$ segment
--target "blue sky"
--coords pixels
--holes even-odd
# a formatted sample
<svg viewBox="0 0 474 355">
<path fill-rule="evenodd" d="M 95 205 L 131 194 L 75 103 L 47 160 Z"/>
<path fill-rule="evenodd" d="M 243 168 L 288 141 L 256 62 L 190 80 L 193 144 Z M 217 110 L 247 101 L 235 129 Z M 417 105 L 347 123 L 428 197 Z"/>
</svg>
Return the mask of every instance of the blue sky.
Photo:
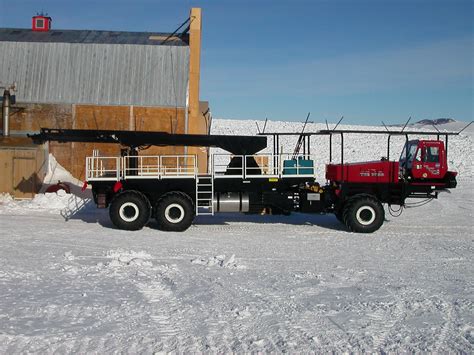
<svg viewBox="0 0 474 355">
<path fill-rule="evenodd" d="M 173 32 L 187 17 L 192 6 L 203 8 L 203 29 L 201 91 L 201 99 L 210 101 L 214 117 L 246 119 L 303 120 L 310 111 L 314 121 L 337 121 L 343 114 L 345 123 L 399 123 L 411 116 L 416 120 L 427 118 L 451 117 L 468 122 L 474 117 L 474 29 L 474 1 L 454 0 L 259 0 L 210 0 L 206 1 L 168 0 L 98 0 L 94 1 L 44 0 L 0 0 L 0 27 L 29 27 L 31 16 L 42 9 L 53 18 L 53 27 L 57 29 L 101 29 L 130 31 Z"/>
</svg>

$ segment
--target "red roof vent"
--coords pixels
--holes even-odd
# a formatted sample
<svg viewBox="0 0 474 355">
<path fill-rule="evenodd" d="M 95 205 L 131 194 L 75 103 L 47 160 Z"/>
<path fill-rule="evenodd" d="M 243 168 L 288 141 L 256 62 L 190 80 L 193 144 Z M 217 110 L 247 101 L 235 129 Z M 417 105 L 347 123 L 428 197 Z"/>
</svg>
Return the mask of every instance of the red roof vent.
<svg viewBox="0 0 474 355">
<path fill-rule="evenodd" d="M 44 32 L 48 31 L 51 29 L 51 25 L 52 19 L 46 15 L 40 14 L 32 17 L 32 29 L 33 31 Z"/>
</svg>

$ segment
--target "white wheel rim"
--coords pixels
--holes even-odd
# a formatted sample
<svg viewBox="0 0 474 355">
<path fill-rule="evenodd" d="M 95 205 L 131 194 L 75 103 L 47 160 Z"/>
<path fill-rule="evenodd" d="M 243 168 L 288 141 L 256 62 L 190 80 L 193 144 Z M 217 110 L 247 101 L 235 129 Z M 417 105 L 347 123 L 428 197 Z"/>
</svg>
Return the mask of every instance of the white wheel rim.
<svg viewBox="0 0 474 355">
<path fill-rule="evenodd" d="M 175 224 L 180 222 L 184 219 L 185 215 L 185 213 L 184 209 L 180 204 L 176 203 L 171 203 L 173 204 L 168 205 L 165 210 L 165 217 L 168 222 L 173 223 Z M 178 217 L 173 217 L 170 212 L 174 209 L 178 209 L 180 213 Z"/>
<path fill-rule="evenodd" d="M 356 214 L 356 218 L 358 222 L 362 225 L 366 226 L 371 224 L 375 221 L 376 217 L 376 213 L 374 209 L 370 206 L 362 206 L 357 210 Z M 366 211 L 370 213 L 370 217 L 369 219 L 365 218 L 363 218 L 363 213 L 364 215 Z"/>
<path fill-rule="evenodd" d="M 126 222 L 132 222 L 136 220 L 139 216 L 139 210 L 138 206 L 134 203 L 130 202 L 126 202 L 120 206 L 119 212 L 120 218 Z M 134 211 L 131 215 L 130 211 Z"/>
</svg>

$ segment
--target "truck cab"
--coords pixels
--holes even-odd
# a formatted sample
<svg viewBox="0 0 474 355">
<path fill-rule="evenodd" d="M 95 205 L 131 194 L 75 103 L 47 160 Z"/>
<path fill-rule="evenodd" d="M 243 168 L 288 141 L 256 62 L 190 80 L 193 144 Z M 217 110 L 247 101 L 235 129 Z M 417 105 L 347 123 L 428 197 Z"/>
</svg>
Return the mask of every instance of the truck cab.
<svg viewBox="0 0 474 355">
<path fill-rule="evenodd" d="M 399 159 L 400 175 L 405 179 L 413 181 L 420 181 L 429 183 L 440 182 L 444 182 L 449 183 L 450 187 L 455 181 L 456 173 L 448 171 L 445 145 L 443 141 L 437 140 L 409 140 L 405 145 Z"/>
</svg>

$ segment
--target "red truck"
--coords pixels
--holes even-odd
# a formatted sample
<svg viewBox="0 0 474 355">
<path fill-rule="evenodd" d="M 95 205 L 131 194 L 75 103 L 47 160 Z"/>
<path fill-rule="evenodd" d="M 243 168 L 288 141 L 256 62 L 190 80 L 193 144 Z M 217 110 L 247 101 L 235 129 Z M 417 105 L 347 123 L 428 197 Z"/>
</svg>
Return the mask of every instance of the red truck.
<svg viewBox="0 0 474 355">
<path fill-rule="evenodd" d="M 168 231 L 183 231 L 191 225 L 196 215 L 213 214 L 219 212 L 261 213 L 265 211 L 275 214 L 297 212 L 321 214 L 332 213 L 351 231 L 365 233 L 375 232 L 383 225 L 385 215 L 384 204 L 390 208 L 394 205 L 404 207 L 407 199 L 417 198 L 430 199 L 437 198 L 439 191 L 456 187 L 456 172 L 448 171 L 447 160 L 447 149 L 448 137 L 460 133 L 323 130 L 311 133 L 267 133 L 256 136 L 227 136 L 172 134 L 161 132 L 114 131 L 42 129 L 40 133 L 30 136 L 37 144 L 48 141 L 114 143 L 127 147 L 119 157 L 105 157 L 96 152 L 86 159 L 86 184 L 91 184 L 95 203 L 100 208 L 109 208 L 109 215 L 114 225 L 120 229 L 135 230 L 141 229 L 152 218 L 156 219 L 160 229 Z M 383 134 L 388 137 L 387 157 L 377 161 L 354 163 L 344 163 L 344 136 L 349 134 Z M 201 174 L 197 168 L 197 157 L 193 155 L 159 156 L 146 156 L 141 149 L 151 145 L 172 145 L 217 147 L 227 150 L 229 154 L 211 154 L 209 171 Z M 316 180 L 314 158 L 311 154 L 311 136 L 329 136 L 330 152 L 329 162 L 326 166 L 326 182 L 321 183 Z M 391 136 L 406 136 L 406 143 L 398 161 L 389 161 Z M 298 136 L 298 151 L 292 154 L 280 153 L 280 137 L 284 135 Z M 337 163 L 332 162 L 333 136 L 340 136 L 341 161 Z M 269 154 L 256 154 L 266 147 L 268 137 L 273 138 L 273 152 Z M 409 136 L 434 135 L 438 137 L 434 140 L 410 140 Z"/>
</svg>

